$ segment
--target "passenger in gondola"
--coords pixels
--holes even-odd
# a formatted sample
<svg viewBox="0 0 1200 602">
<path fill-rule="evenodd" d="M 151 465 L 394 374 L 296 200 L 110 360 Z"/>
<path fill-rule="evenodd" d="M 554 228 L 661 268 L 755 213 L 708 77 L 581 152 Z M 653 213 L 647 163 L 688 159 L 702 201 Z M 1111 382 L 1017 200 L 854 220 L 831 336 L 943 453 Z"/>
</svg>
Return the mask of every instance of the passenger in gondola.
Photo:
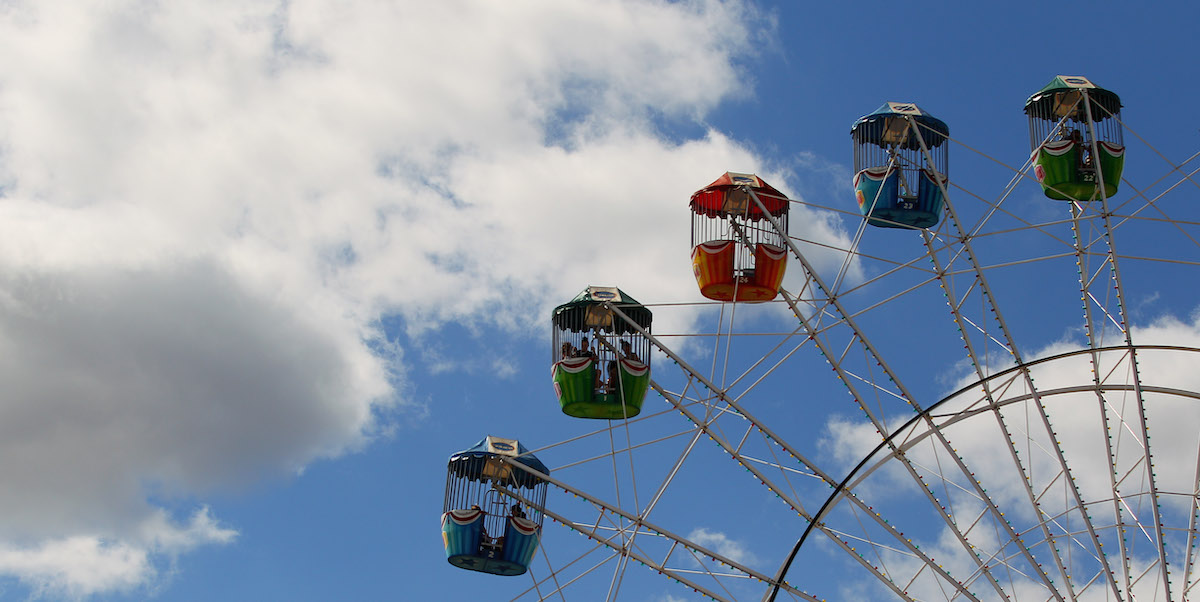
<svg viewBox="0 0 1200 602">
<path fill-rule="evenodd" d="M 519 503 L 515 503 L 510 507 L 509 518 L 510 520 L 515 518 L 526 519 L 526 515 Z M 505 537 L 500 537 L 496 542 L 502 549 L 505 542 Z"/>
<path fill-rule="evenodd" d="M 518 518 L 525 519 L 526 515 L 521 506 L 520 503 L 513 503 L 510 509 L 510 518 Z"/>
<path fill-rule="evenodd" d="M 581 340 L 581 347 L 575 352 L 575 357 L 583 358 L 586 357 L 594 359 L 596 358 L 596 353 L 591 349 L 588 337 L 583 337 Z"/>
<path fill-rule="evenodd" d="M 621 341 L 620 345 L 623 359 L 640 362 L 641 360 L 633 350 L 630 341 Z"/>
<path fill-rule="evenodd" d="M 607 385 L 606 392 L 611 393 L 619 389 L 619 363 L 617 359 L 608 361 L 607 366 L 608 370 L 607 377 Z M 634 353 L 630 342 L 622 340 L 619 345 L 621 350 L 620 357 L 628 360 L 640 362 L 640 358 Z"/>
<path fill-rule="evenodd" d="M 592 350 L 588 337 L 581 338 L 581 346 L 574 357 L 583 358 L 591 358 L 597 364 L 598 364 L 596 352 Z M 593 388 L 598 391 L 601 389 L 601 373 L 600 366 L 596 365 L 594 371 L 594 379 Z"/>
<path fill-rule="evenodd" d="M 480 544 L 490 544 L 494 542 L 487 532 L 484 521 L 481 519 L 480 525 L 481 533 Z M 483 515 L 483 519 L 486 519 L 487 513 L 477 504 L 472 504 L 471 509 L 479 512 Z"/>
<path fill-rule="evenodd" d="M 574 347 L 570 342 L 564 342 L 561 347 L 561 359 L 566 359 L 576 357 L 577 351 Z"/>
</svg>

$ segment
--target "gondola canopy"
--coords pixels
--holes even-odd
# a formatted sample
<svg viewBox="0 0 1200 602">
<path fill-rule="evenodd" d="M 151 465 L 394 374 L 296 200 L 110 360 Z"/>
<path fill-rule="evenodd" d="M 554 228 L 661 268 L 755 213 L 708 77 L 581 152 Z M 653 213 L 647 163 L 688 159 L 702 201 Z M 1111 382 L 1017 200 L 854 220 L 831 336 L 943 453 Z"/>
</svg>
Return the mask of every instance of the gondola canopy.
<svg viewBox="0 0 1200 602">
<path fill-rule="evenodd" d="M 470 448 L 453 454 L 449 460 L 448 470 L 456 476 L 469 480 L 490 480 L 500 485 L 532 488 L 540 482 L 539 478 L 528 472 L 513 467 L 499 458 L 508 455 L 515 462 L 547 475 L 551 472 L 541 461 L 517 441 L 488 436 Z"/>
<path fill-rule="evenodd" d="M 749 220 L 762 220 L 767 213 L 776 217 L 785 215 L 789 207 L 788 200 L 786 196 L 754 174 L 727 172 L 709 185 L 692 194 L 690 205 L 693 212 L 710 217 L 739 217 Z M 762 205 L 752 202 L 746 189 L 753 189 Z"/>
<path fill-rule="evenodd" d="M 626 293 L 615 287 L 589 286 L 568 302 L 556 307 L 553 313 L 553 324 L 555 328 L 567 331 L 578 332 L 597 330 L 609 333 L 624 334 L 638 331 L 635 327 L 627 321 L 617 318 L 615 314 L 609 307 L 617 308 L 643 329 L 649 328 L 652 321 L 652 312 Z"/>
<path fill-rule="evenodd" d="M 1090 107 L 1093 121 L 1098 122 L 1118 116 L 1122 107 L 1120 99 L 1116 93 L 1096 86 L 1085 77 L 1058 75 L 1045 86 L 1030 96 L 1025 105 L 1025 113 L 1031 117 L 1057 121 L 1064 117 L 1077 122 L 1086 122 L 1086 108 L 1080 101 L 1083 90 L 1087 89 L 1087 95 L 1091 103 Z"/>
<path fill-rule="evenodd" d="M 912 103 L 887 102 L 873 112 L 859 118 L 852 126 L 852 138 L 856 144 L 870 144 L 884 148 L 891 147 L 908 150 L 920 150 L 920 140 L 914 136 L 909 126 L 909 118 L 918 125 L 921 137 L 928 148 L 940 147 L 949 138 L 949 128 L 945 123 Z"/>
</svg>

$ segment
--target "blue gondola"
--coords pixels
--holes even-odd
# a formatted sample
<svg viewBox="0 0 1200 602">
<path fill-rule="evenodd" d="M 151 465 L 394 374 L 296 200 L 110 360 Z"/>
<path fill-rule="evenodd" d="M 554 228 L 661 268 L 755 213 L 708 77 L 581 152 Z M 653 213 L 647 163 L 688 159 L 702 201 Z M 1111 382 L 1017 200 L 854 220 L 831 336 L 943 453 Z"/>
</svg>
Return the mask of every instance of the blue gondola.
<svg viewBox="0 0 1200 602">
<path fill-rule="evenodd" d="M 944 122 L 928 114 L 912 103 L 888 102 L 872 113 L 858 119 L 852 126 L 852 138 L 854 145 L 855 192 L 859 208 L 870 224 L 879 227 L 921 229 L 933 227 L 940 221 L 948 175 L 948 128 Z"/>
<path fill-rule="evenodd" d="M 517 441 L 489 436 L 474 446 L 451 456 L 449 460 L 442 526 L 443 541 L 448 562 L 461 568 L 505 576 L 525 574 L 540 541 L 547 482 L 523 467 L 548 475 L 550 470 Z"/>
</svg>

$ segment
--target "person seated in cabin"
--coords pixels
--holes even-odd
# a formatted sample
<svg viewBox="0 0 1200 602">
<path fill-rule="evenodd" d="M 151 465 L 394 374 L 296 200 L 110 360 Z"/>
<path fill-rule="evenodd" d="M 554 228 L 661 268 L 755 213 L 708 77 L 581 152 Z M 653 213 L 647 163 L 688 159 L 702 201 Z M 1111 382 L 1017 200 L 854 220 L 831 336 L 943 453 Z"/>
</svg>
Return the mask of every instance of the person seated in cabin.
<svg viewBox="0 0 1200 602">
<path fill-rule="evenodd" d="M 1079 130 L 1072 130 L 1072 135 L 1071 140 L 1079 147 L 1080 157 L 1080 167 L 1085 170 L 1091 170 L 1093 159 L 1090 145 L 1085 143 L 1083 136 Z"/>
<path fill-rule="evenodd" d="M 618 389 L 619 384 L 618 363 L 615 359 L 608 363 L 608 370 L 607 391 L 612 392 Z M 620 357 L 624 359 L 639 362 L 641 360 L 633 350 L 630 342 L 623 340 L 620 343 Z"/>
<path fill-rule="evenodd" d="M 621 341 L 620 345 L 622 357 L 628 360 L 640 362 L 641 360 L 633 350 L 630 341 Z"/>
<path fill-rule="evenodd" d="M 577 352 L 573 345 L 569 342 L 564 342 L 561 347 L 561 355 L 560 359 L 566 359 L 576 357 Z"/>
<path fill-rule="evenodd" d="M 519 503 L 514 503 L 510 508 L 509 519 L 517 518 L 526 519 L 526 515 Z M 497 538 L 496 543 L 497 546 L 502 549 L 505 543 L 506 538 L 504 536 Z"/>
<path fill-rule="evenodd" d="M 614 349 L 608 341 L 604 339 L 603 344 L 607 356 L 611 354 L 614 358 L 605 362 L 604 367 L 604 373 L 600 376 L 599 381 L 598 389 L 605 394 L 610 393 L 616 388 L 617 372 L 617 362 L 615 358 L 616 354 Z"/>
<path fill-rule="evenodd" d="M 490 544 L 494 542 L 488 534 L 481 519 L 480 527 L 481 531 L 481 544 Z M 472 504 L 471 509 L 479 512 L 485 519 L 487 514 L 478 504 Z"/>
<path fill-rule="evenodd" d="M 1078 162 L 1077 168 L 1085 171 L 1090 169 L 1092 165 L 1092 158 L 1089 145 L 1086 145 L 1082 134 L 1079 129 L 1067 127 L 1063 127 L 1060 133 L 1060 140 L 1068 140 L 1078 147 L 1079 147 Z"/>
<path fill-rule="evenodd" d="M 598 360 L 596 352 L 592 350 L 588 337 L 581 338 L 581 345 L 575 357 L 582 358 L 590 358 L 594 361 Z M 598 365 L 594 371 L 594 381 L 593 388 L 598 391 L 601 389 L 601 371 Z"/>
<path fill-rule="evenodd" d="M 526 514 L 519 503 L 513 503 L 510 509 L 510 518 L 519 518 L 523 519 L 527 518 Z"/>
<path fill-rule="evenodd" d="M 1063 127 L 1060 132 L 1060 140 L 1069 140 L 1077 144 L 1082 144 L 1082 136 L 1080 131 L 1074 128 L 1067 127 Z"/>
<path fill-rule="evenodd" d="M 596 353 L 591 349 L 588 336 L 581 339 L 581 346 L 575 353 L 574 357 L 582 358 L 586 357 L 596 359 Z"/>
</svg>

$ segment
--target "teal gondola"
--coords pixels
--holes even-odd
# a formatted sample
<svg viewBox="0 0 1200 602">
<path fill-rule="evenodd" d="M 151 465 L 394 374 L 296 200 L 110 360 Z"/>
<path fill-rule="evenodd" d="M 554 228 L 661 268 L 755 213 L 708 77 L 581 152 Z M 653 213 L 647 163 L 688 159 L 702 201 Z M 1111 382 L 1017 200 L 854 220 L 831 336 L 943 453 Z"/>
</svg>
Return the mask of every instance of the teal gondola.
<svg viewBox="0 0 1200 602">
<path fill-rule="evenodd" d="M 625 419 L 639 415 L 650 381 L 649 336 L 653 313 L 625 293 L 614 287 L 590 286 L 569 302 L 555 308 L 552 315 L 553 349 L 552 381 L 563 413 L 573 417 L 599 419 Z M 629 319 L 619 317 L 618 311 Z"/>
<path fill-rule="evenodd" d="M 948 128 L 945 123 L 910 103 L 888 102 L 872 113 L 860 118 L 853 124 L 851 133 L 854 145 L 855 193 L 860 211 L 870 224 L 878 227 L 919 229 L 935 227 L 940 220 L 944 201 L 944 191 L 948 183 Z"/>
<path fill-rule="evenodd" d="M 454 454 L 449 459 L 444 507 L 441 521 L 443 542 L 448 563 L 460 568 L 505 576 L 525 574 L 540 541 L 547 482 L 524 467 L 548 476 L 550 470 L 516 440 L 488 436 L 473 447 Z"/>
<path fill-rule="evenodd" d="M 1096 86 L 1085 77 L 1059 75 L 1028 99 L 1024 109 L 1028 118 L 1034 173 L 1046 197 L 1057 200 L 1088 201 L 1101 197 L 1109 198 L 1117 192 L 1123 170 L 1125 148 L 1120 117 L 1121 102 L 1117 94 Z"/>
</svg>

